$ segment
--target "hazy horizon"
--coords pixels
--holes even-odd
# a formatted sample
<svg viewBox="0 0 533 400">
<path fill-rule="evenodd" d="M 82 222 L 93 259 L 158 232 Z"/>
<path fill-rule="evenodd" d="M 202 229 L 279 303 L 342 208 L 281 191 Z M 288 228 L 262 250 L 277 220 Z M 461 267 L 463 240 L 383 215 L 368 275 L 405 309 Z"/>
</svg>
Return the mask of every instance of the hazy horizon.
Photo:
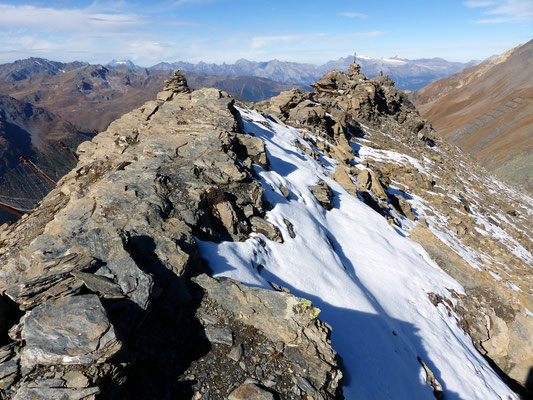
<svg viewBox="0 0 533 400">
<path fill-rule="evenodd" d="M 297 0 L 292 2 L 271 1 L 267 4 L 232 0 L 157 0 L 148 5 L 142 1 L 36 0 L 30 1 L 0 0 L 0 64 L 35 56 L 64 62 L 76 60 L 104 64 L 113 59 L 128 59 L 139 65 L 147 66 L 162 62 L 183 61 L 187 62 L 232 63 L 241 58 L 262 61 L 277 59 L 318 65 L 356 52 L 372 57 L 397 57 L 411 59 L 440 57 L 450 61 L 466 62 L 485 59 L 531 40 L 533 29 L 533 2 L 527 0 L 461 1 L 457 0 L 441 3 L 412 0 L 399 3 L 389 0 L 378 3 L 341 0 L 326 5 L 322 2 Z"/>
</svg>

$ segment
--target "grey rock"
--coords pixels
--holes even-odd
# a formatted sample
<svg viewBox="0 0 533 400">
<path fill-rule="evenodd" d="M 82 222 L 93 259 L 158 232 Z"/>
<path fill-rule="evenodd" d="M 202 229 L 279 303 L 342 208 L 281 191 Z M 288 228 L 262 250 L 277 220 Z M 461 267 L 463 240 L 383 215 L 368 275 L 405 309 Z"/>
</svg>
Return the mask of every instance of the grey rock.
<svg viewBox="0 0 533 400">
<path fill-rule="evenodd" d="M 210 325 L 205 328 L 205 333 L 208 340 L 213 343 L 222 344 L 229 346 L 233 346 L 233 334 L 231 328 L 227 326 L 222 326 L 224 327 Z"/>
<path fill-rule="evenodd" d="M 94 400 L 96 395 L 101 391 L 96 387 L 83 389 L 67 388 L 33 387 L 32 387 L 21 387 L 13 398 L 13 400 Z"/>
<path fill-rule="evenodd" d="M 258 331 L 273 343 L 283 343 L 285 347 L 284 356 L 291 362 L 290 367 L 294 372 L 307 379 L 325 397 L 332 396 L 336 391 L 342 374 L 337 367 L 337 356 L 329 344 L 330 329 L 316 318 L 320 310 L 313 307 L 310 301 L 298 298 L 287 293 L 248 287 L 231 279 L 215 279 L 204 274 L 192 279 L 204 289 L 209 300 L 218 304 L 225 310 L 233 315 L 239 316 L 239 322 L 249 326 L 250 332 Z M 256 365 L 250 365 L 250 371 L 246 368 L 242 369 L 255 377 Z M 271 350 L 272 354 L 282 354 L 276 351 Z"/>
<path fill-rule="evenodd" d="M 111 299 L 124 298 L 125 296 L 122 291 L 121 287 L 108 278 L 98 275 L 88 273 L 80 272 L 73 272 L 72 275 L 77 279 L 83 282 L 86 287 L 90 290 L 96 293 L 99 293 L 102 297 Z"/>
<path fill-rule="evenodd" d="M 229 400 L 274 400 L 274 395 L 262 389 L 254 384 L 244 384 L 239 387 L 232 392 L 228 397 Z"/>
<path fill-rule="evenodd" d="M 69 254 L 71 255 L 50 260 L 37 266 L 34 271 L 30 270 L 26 273 L 36 274 L 42 271 L 42 275 L 26 280 L 21 283 L 11 285 L 7 287 L 5 291 L 7 295 L 19 304 L 20 308 L 25 309 L 31 308 L 45 301 L 78 293 L 82 287 L 82 283 L 71 277 L 71 273 L 74 272 L 94 268 L 96 261 L 94 258 L 81 254 Z"/>
<path fill-rule="evenodd" d="M 36 365 L 71 364 L 81 364 L 100 363 L 109 359 L 121 349 L 121 344 L 117 337 L 104 309 L 98 297 L 94 295 L 84 295 L 64 298 L 47 302 L 33 309 L 25 320 L 22 332 L 22 337 L 26 343 L 21 356 L 21 365 L 29 369 Z"/>
<path fill-rule="evenodd" d="M 243 354 L 243 349 L 241 344 L 239 344 L 234 347 L 231 350 L 228 354 L 227 356 L 234 361 L 238 362 L 241 358 Z"/>
</svg>

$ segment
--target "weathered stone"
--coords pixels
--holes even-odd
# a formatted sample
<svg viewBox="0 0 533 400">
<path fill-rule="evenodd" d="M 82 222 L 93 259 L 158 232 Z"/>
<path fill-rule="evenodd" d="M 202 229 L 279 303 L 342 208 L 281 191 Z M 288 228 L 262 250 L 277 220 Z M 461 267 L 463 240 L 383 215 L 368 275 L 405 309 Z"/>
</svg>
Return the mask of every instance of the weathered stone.
<svg viewBox="0 0 533 400">
<path fill-rule="evenodd" d="M 333 177 L 337 183 L 339 183 L 346 191 L 355 196 L 357 196 L 357 186 L 353 182 L 346 170 L 345 166 L 338 165 L 335 170 L 334 176 Z"/>
<path fill-rule="evenodd" d="M 103 297 L 113 299 L 122 298 L 126 297 L 122 291 L 121 287 L 108 278 L 104 276 L 97 275 L 83 272 L 73 272 L 72 275 L 77 279 L 83 282 L 88 289 L 94 292 L 99 294 Z"/>
<path fill-rule="evenodd" d="M 312 193 L 319 203 L 327 210 L 331 210 L 333 207 L 333 193 L 331 189 L 328 184 L 324 181 L 320 181 L 317 185 L 311 186 L 310 189 Z"/>
<path fill-rule="evenodd" d="M 227 356 L 234 361 L 237 362 L 240 360 L 243 354 L 243 350 L 242 345 L 239 344 L 231 349 Z"/>
<path fill-rule="evenodd" d="M 171 100 L 174 94 L 175 93 L 171 90 L 164 90 L 166 91 L 159 92 L 157 95 L 157 100 L 166 101 Z"/>
<path fill-rule="evenodd" d="M 78 371 L 73 370 L 68 372 L 61 378 L 65 381 L 67 387 L 72 388 L 85 388 L 89 386 L 89 381 L 87 377 Z"/>
<path fill-rule="evenodd" d="M 239 387 L 232 392 L 227 399 L 231 400 L 274 400 L 274 395 L 261 388 L 254 384 L 244 384 Z"/>
<path fill-rule="evenodd" d="M 115 355 L 121 348 L 121 343 L 117 338 L 104 309 L 97 296 L 93 295 L 85 295 L 64 298 L 47 302 L 33 309 L 25 320 L 22 332 L 22 337 L 26 343 L 21 356 L 21 363 L 24 368 L 31 368 L 36 365 L 65 364 L 86 364 L 103 362 Z"/>
<path fill-rule="evenodd" d="M 294 239 L 296 236 L 293 225 L 292 224 L 289 220 L 285 219 L 284 218 L 284 222 L 286 226 L 289 233 L 289 236 Z"/>
<path fill-rule="evenodd" d="M 259 138 L 250 135 L 242 134 L 237 135 L 237 139 L 240 144 L 246 148 L 246 156 L 250 158 L 252 162 L 256 164 L 265 169 L 268 169 L 269 164 L 266 153 L 265 148 L 264 142 Z"/>
<path fill-rule="evenodd" d="M 83 400 L 94 400 L 96 395 L 101 391 L 97 387 L 83 389 L 69 388 L 32 387 L 28 387 L 24 386 L 18 390 L 16 394 L 13 398 L 13 400 Z"/>
<path fill-rule="evenodd" d="M 283 238 L 280 231 L 276 226 L 262 218 L 257 216 L 250 217 L 250 222 L 252 225 L 254 231 L 261 234 L 265 235 L 269 239 L 275 241 L 279 243 L 283 243 Z"/>
<path fill-rule="evenodd" d="M 284 354 L 292 363 L 293 369 L 323 393 L 334 393 L 337 387 L 338 380 L 342 375 L 339 370 L 331 371 L 331 366 L 336 364 L 336 353 L 328 346 L 330 329 L 316 318 L 320 310 L 313 307 L 310 301 L 298 298 L 287 293 L 247 287 L 240 283 L 229 279 L 213 279 L 204 274 L 192 279 L 205 290 L 207 295 L 210 300 L 217 303 L 225 310 L 233 315 L 238 315 L 241 322 L 256 329 L 274 343 L 282 343 L 286 346 Z"/>
<path fill-rule="evenodd" d="M 229 346 L 233 346 L 233 334 L 230 327 L 226 326 L 221 327 L 217 326 L 210 325 L 205 328 L 205 333 L 208 340 L 213 343 L 222 344 Z"/>
</svg>

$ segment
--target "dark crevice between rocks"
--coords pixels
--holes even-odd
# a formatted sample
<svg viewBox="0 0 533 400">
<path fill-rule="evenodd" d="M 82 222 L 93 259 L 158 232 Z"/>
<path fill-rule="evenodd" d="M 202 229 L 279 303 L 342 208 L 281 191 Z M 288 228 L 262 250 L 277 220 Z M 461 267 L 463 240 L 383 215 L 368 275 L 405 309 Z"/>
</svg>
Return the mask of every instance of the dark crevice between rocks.
<svg viewBox="0 0 533 400">
<path fill-rule="evenodd" d="M 154 283 L 151 301 L 148 309 L 144 310 L 130 300 L 106 301 L 111 321 L 121 335 L 127 350 L 117 357 L 114 362 L 127 362 L 129 366 L 126 372 L 127 379 L 112 382 L 98 398 L 107 399 L 123 398 L 128 399 L 181 399 L 192 398 L 192 382 L 181 382 L 177 379 L 188 368 L 192 361 L 200 358 L 210 351 L 210 343 L 199 334 L 203 329 L 195 314 L 204 293 L 185 276 L 178 276 L 161 262 L 155 253 L 156 245 L 151 236 L 131 236 L 128 241 L 130 254 L 140 269 L 152 276 Z M 195 259 L 192 274 L 204 273 L 205 265 Z"/>
<path fill-rule="evenodd" d="M 17 303 L 12 300 L 6 295 L 0 295 L 0 347 L 7 345 L 14 341 L 8 336 L 8 330 L 19 322 L 25 312 L 20 309 Z"/>
</svg>

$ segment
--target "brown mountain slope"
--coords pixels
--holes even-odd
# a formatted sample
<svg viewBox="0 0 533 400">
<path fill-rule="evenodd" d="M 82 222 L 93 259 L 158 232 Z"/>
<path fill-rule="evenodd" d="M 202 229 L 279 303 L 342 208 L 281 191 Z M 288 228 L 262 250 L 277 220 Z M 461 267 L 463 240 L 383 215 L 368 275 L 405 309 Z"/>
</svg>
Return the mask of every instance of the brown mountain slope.
<svg viewBox="0 0 533 400">
<path fill-rule="evenodd" d="M 80 68 L 55 75 L 42 74 L 18 81 L 0 81 L 0 93 L 44 108 L 61 116 L 86 132 L 95 129 L 99 131 L 106 129 L 109 123 L 129 111 L 140 106 L 149 100 L 153 100 L 167 78 L 171 75 L 172 71 L 151 71 L 141 68 L 118 67 L 114 68 L 97 65 L 87 65 Z M 240 100 L 257 101 L 272 97 L 297 85 L 285 84 L 258 77 L 221 77 L 187 72 L 185 74 L 192 88 L 213 87 L 226 91 Z"/>
<path fill-rule="evenodd" d="M 130 110 L 154 98 L 163 81 L 168 77 L 168 73 L 150 73 L 142 69 L 116 68 L 109 68 L 99 65 L 89 65 L 58 75 L 39 75 L 16 82 L 0 82 L 0 92 L 44 108 L 61 116 L 87 132 L 93 129 L 104 130 L 110 122 Z"/>
<path fill-rule="evenodd" d="M 497 57 L 444 79 L 435 82 L 411 94 L 411 99 L 425 118 L 429 119 L 438 132 L 450 141 L 475 156 L 482 164 L 502 178 L 512 183 L 519 184 L 524 190 L 533 191 L 533 40 Z"/>
<path fill-rule="evenodd" d="M 29 209 L 45 194 L 52 188 L 39 178 L 19 161 L 19 157 L 23 156 L 35 163 L 41 170 L 53 180 L 57 180 L 75 166 L 76 162 L 65 151 L 61 149 L 57 142 L 61 141 L 72 149 L 76 148 L 81 142 L 88 139 L 91 135 L 81 133 L 74 126 L 64 119 L 43 109 L 10 97 L 0 96 L 0 202 L 20 210 Z M 16 218 L 11 214 L 0 212 L 0 223 Z"/>
</svg>

